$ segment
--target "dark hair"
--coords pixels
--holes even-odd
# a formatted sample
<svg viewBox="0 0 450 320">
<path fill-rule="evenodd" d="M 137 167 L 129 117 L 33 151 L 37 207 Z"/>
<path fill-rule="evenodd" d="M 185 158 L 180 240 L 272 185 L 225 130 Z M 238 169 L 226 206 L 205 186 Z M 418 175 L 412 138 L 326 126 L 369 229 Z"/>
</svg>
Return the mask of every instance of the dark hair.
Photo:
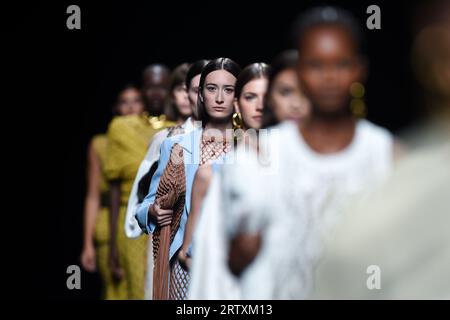
<svg viewBox="0 0 450 320">
<path fill-rule="evenodd" d="M 300 14 L 295 22 L 292 30 L 292 34 L 294 46 L 298 48 L 305 31 L 314 27 L 325 25 L 335 25 L 343 27 L 347 29 L 355 41 L 357 50 L 358 52 L 362 52 L 365 46 L 362 28 L 360 22 L 348 11 L 337 7 L 329 6 L 318 6 L 310 9 Z"/>
<path fill-rule="evenodd" d="M 178 109 L 175 104 L 172 92 L 176 87 L 185 84 L 186 76 L 190 67 L 189 63 L 183 63 L 175 68 L 171 75 L 170 85 L 169 89 L 170 89 L 168 96 L 167 96 L 164 110 L 164 114 L 166 115 L 168 120 L 176 121 L 179 115 Z"/>
<path fill-rule="evenodd" d="M 184 63 L 182 64 L 181 64 L 175 68 L 171 75 L 170 88 L 171 91 L 176 87 L 180 85 L 184 85 L 185 83 L 186 77 L 188 72 L 190 68 L 190 64 L 188 63 Z"/>
<path fill-rule="evenodd" d="M 277 76 L 282 72 L 288 69 L 296 70 L 297 65 L 298 61 L 298 51 L 293 49 L 284 51 L 275 57 L 271 65 L 269 76 L 269 83 L 266 95 L 269 96 L 272 90 L 274 81 Z M 276 118 L 272 109 L 267 106 L 269 99 L 265 99 L 266 105 L 263 111 L 263 123 L 262 127 L 264 128 L 275 125 L 279 122 Z"/>
<path fill-rule="evenodd" d="M 262 78 L 268 78 L 270 70 L 270 68 L 267 64 L 263 63 L 254 63 L 245 67 L 240 73 L 237 79 L 235 89 L 235 97 L 239 99 L 242 92 L 243 87 L 249 82 L 255 79 Z"/>
<path fill-rule="evenodd" d="M 289 50 L 286 50 L 277 55 L 274 59 L 271 65 L 269 76 L 269 89 L 273 83 L 273 80 L 277 77 L 279 73 L 287 69 L 296 69 L 298 61 L 298 51 L 293 49 Z"/>
<path fill-rule="evenodd" d="M 205 81 L 208 74 L 215 71 L 219 70 L 223 70 L 227 71 L 237 78 L 239 76 L 241 69 L 239 65 L 231 59 L 227 58 L 218 58 L 213 60 L 212 60 L 203 68 L 200 79 L 199 86 L 199 90 L 197 104 L 198 112 L 199 116 L 199 120 L 202 121 L 202 126 L 205 126 L 209 121 L 209 116 L 203 103 L 201 97 Z"/>
<path fill-rule="evenodd" d="M 142 92 L 141 92 L 139 87 L 133 83 L 131 82 L 129 82 L 125 84 L 121 86 L 120 85 L 118 92 L 114 101 L 112 111 L 113 115 L 117 115 L 118 114 L 117 107 L 118 109 L 119 98 L 122 93 L 127 90 L 133 89 L 137 91 L 142 99 Z"/>
<path fill-rule="evenodd" d="M 186 87 L 189 91 L 191 84 L 191 82 L 193 78 L 201 73 L 203 69 L 209 62 L 210 61 L 206 59 L 202 59 L 193 63 L 190 67 L 187 73 L 185 81 Z"/>
<path fill-rule="evenodd" d="M 165 64 L 159 63 L 153 63 L 144 68 L 143 72 L 142 73 L 142 82 L 144 82 L 144 80 L 148 73 L 152 73 L 156 70 L 155 69 L 161 68 L 162 72 L 168 75 L 171 71 L 170 70 Z"/>
</svg>

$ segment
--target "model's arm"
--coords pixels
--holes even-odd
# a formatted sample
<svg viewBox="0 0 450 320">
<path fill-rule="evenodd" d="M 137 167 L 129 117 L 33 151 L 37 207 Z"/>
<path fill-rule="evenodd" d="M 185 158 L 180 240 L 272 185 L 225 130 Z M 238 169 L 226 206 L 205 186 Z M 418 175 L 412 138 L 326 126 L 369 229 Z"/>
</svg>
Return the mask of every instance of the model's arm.
<svg viewBox="0 0 450 320">
<path fill-rule="evenodd" d="M 261 244 L 261 234 L 255 234 L 239 233 L 229 242 L 228 264 L 230 271 L 236 276 L 240 276 L 245 269 L 256 257 L 259 251 Z"/>
<path fill-rule="evenodd" d="M 210 165 L 199 166 L 195 176 L 192 188 L 191 206 L 185 229 L 183 243 L 179 252 L 178 257 L 182 264 L 189 269 L 191 265 L 191 260 L 187 253 L 193 237 L 193 233 L 201 211 L 201 207 L 209 186 L 212 176 L 212 169 Z"/>
<path fill-rule="evenodd" d="M 152 139 L 144 159 L 140 165 L 133 184 L 129 197 L 124 227 L 127 237 L 132 238 L 136 238 L 142 235 L 142 231 L 136 219 L 136 215 L 139 205 L 148 193 L 149 189 L 149 183 L 145 191 L 141 189 L 141 183 L 145 184 L 144 176 L 146 180 L 150 175 L 150 181 L 154 171 L 151 171 L 155 164 L 157 168 L 157 162 L 160 156 L 160 147 L 167 135 L 168 130 L 164 129 L 156 134 Z M 144 195 L 140 195 L 143 191 Z"/>
<path fill-rule="evenodd" d="M 167 139 L 161 144 L 160 157 L 157 169 L 151 180 L 149 192 L 137 209 L 136 216 L 135 216 L 141 229 L 146 233 L 153 233 L 157 225 L 161 227 L 170 224 L 173 211 L 161 209 L 159 203 L 155 202 L 156 194 L 161 178 L 170 158 L 172 145 Z"/>
<path fill-rule="evenodd" d="M 99 159 L 94 149 L 92 140 L 88 149 L 87 173 L 87 191 L 85 199 L 84 218 L 84 232 L 83 249 L 81 255 L 81 263 L 84 269 L 90 272 L 96 271 L 96 255 L 94 243 L 94 232 L 98 213 L 100 209 L 100 179 L 101 171 Z"/>
<path fill-rule="evenodd" d="M 123 272 L 120 266 L 119 260 L 119 256 L 117 244 L 117 226 L 120 207 L 120 180 L 114 180 L 110 182 L 110 240 L 109 265 L 111 269 L 114 279 L 118 281 L 118 280 L 122 279 Z"/>
</svg>

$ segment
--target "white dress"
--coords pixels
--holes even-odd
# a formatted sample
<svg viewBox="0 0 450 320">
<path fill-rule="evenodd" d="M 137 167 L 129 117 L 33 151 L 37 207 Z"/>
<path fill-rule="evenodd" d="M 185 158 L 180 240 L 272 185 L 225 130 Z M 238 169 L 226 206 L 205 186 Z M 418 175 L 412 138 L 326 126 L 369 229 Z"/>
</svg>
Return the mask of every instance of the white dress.
<svg viewBox="0 0 450 320">
<path fill-rule="evenodd" d="M 236 153 L 244 153 L 245 162 L 223 167 L 220 173 L 221 186 L 217 190 L 223 199 L 220 214 L 223 223 L 215 231 L 204 221 L 212 211 L 204 206 L 198 229 L 194 236 L 194 256 L 190 297 L 207 299 L 211 296 L 220 299 L 302 299 L 307 297 L 313 287 L 314 269 L 321 254 L 322 238 L 339 219 L 342 205 L 353 197 L 358 195 L 368 186 L 374 185 L 388 173 L 392 163 L 393 145 L 393 137 L 388 131 L 361 119 L 357 124 L 354 139 L 345 150 L 331 155 L 322 155 L 315 152 L 304 142 L 295 123 L 288 122 L 275 126 L 267 138 L 261 137 L 260 156 L 246 152 L 241 147 Z M 223 279 L 233 278 L 235 285 L 234 296 L 229 296 L 226 292 L 223 297 L 218 297 L 219 288 L 203 288 L 195 284 L 198 278 L 207 276 L 208 272 L 217 272 L 209 269 L 209 263 L 196 264 L 196 259 L 202 259 L 203 254 L 210 254 L 215 248 L 198 250 L 197 241 L 206 242 L 205 247 L 215 237 L 224 237 L 219 242 L 227 244 L 229 238 L 239 231 L 254 232 L 260 230 L 264 241 L 256 258 L 238 279 L 226 274 Z M 221 258 L 222 270 L 227 268 L 225 257 L 220 255 L 215 258 Z M 212 197 L 213 190 L 209 190 L 207 197 Z M 223 252 L 228 250 L 225 244 Z M 204 261 L 210 260 L 204 257 Z"/>
<path fill-rule="evenodd" d="M 356 202 L 346 212 L 342 222 L 327 239 L 322 259 L 316 271 L 316 280 L 314 294 L 309 298 L 320 299 L 450 299 L 450 191 L 450 133 L 444 141 L 431 146 L 421 147 L 401 160 L 388 180 L 370 193 L 368 197 Z"/>
</svg>

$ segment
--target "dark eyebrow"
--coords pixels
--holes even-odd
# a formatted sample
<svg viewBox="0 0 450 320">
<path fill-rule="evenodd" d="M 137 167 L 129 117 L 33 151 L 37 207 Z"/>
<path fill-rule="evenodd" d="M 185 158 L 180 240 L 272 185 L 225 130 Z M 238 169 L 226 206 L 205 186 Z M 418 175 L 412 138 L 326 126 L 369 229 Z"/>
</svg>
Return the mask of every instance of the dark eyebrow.
<svg viewBox="0 0 450 320">
<path fill-rule="evenodd" d="M 218 85 L 214 83 L 207 83 L 206 82 L 205 87 L 211 85 L 217 87 L 218 87 Z M 224 87 L 228 88 L 232 87 L 230 88 L 235 88 L 235 85 L 224 85 Z"/>
<path fill-rule="evenodd" d="M 279 82 L 275 82 L 274 85 L 275 86 L 291 87 L 289 88 L 294 87 L 296 86 L 292 84 L 287 82 L 280 82 L 280 80 L 277 81 Z"/>
</svg>

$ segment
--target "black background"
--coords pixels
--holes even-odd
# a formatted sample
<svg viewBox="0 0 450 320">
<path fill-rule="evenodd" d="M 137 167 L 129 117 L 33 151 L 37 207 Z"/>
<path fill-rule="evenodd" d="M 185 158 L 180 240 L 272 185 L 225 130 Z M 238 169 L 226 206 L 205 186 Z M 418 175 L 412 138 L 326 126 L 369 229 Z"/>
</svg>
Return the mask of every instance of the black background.
<svg viewBox="0 0 450 320">
<path fill-rule="evenodd" d="M 230 57 L 243 66 L 256 61 L 270 62 L 277 53 L 291 47 L 289 36 L 291 24 L 300 11 L 313 5 L 332 4 L 341 6 L 353 12 L 364 27 L 368 16 L 365 9 L 373 3 L 381 7 L 381 30 L 365 30 L 368 45 L 367 50 L 370 66 L 366 98 L 369 111 L 368 119 L 397 133 L 418 118 L 419 114 L 413 93 L 416 89 L 411 77 L 409 55 L 412 36 L 410 28 L 416 2 L 406 1 L 298 1 L 246 2 L 215 1 L 201 2 L 191 1 L 180 4 L 173 1 L 125 1 L 114 3 L 106 1 L 74 1 L 35 4 L 13 3 L 3 8 L 1 20 L 5 44 L 3 61 L 12 90 L 8 96 L 13 98 L 4 112 L 5 119 L 11 119 L 16 129 L 26 128 L 25 138 L 10 138 L 6 133 L 6 140 L 10 151 L 7 161 L 24 163 L 20 172 L 37 173 L 36 177 L 28 175 L 11 183 L 18 196 L 13 224 L 20 223 L 20 236 L 8 237 L 16 244 L 10 246 L 15 256 L 20 257 L 21 277 L 38 285 L 37 297 L 56 299 L 97 299 L 100 293 L 98 275 L 82 273 L 82 290 L 70 290 L 66 288 L 66 266 L 79 263 L 82 240 L 82 217 L 85 188 L 85 169 L 86 147 L 93 134 L 105 131 L 111 116 L 110 110 L 119 86 L 131 81 L 138 82 L 144 66 L 154 62 L 163 62 L 172 68 L 183 62 L 191 62 L 201 58 Z M 66 25 L 66 7 L 75 3 L 81 7 L 81 30 L 67 30 Z M 23 297 L 23 288 L 17 285 L 10 295 Z M 24 244 L 19 245 L 18 239 L 24 240 Z M 37 241 L 41 238 L 45 239 L 44 244 Z"/>
</svg>

